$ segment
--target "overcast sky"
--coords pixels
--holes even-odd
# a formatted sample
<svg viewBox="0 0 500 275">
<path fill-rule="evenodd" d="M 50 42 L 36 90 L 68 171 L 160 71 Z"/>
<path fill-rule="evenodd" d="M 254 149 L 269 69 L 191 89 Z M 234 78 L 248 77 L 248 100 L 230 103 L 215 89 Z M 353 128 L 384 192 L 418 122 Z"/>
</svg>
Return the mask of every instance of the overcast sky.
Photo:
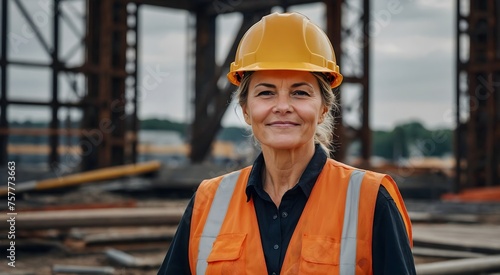
<svg viewBox="0 0 500 275">
<path fill-rule="evenodd" d="M 432 0 L 372 0 L 371 21 L 372 27 L 370 124 L 375 129 L 390 129 L 396 124 L 413 120 L 422 121 L 428 128 L 454 127 L 453 111 L 454 107 L 454 19 L 454 9 L 455 1 L 449 0 L 436 1 Z M 193 75 L 189 73 L 193 60 L 189 53 L 194 50 L 193 29 L 188 26 L 194 23 L 187 12 L 148 6 L 140 6 L 140 21 L 139 82 L 142 86 L 139 109 L 140 118 L 159 117 L 188 122 L 192 117 L 190 101 Z M 35 60 L 48 63 L 49 58 L 38 41 L 29 30 L 13 1 L 10 1 L 9 60 Z M 10 66 L 8 98 L 50 100 L 50 70 Z M 241 20 L 239 13 L 219 16 L 217 23 L 217 59 L 222 62 Z M 50 25 L 51 11 L 43 6 L 40 1 L 24 0 L 25 5 L 50 45 Z M 9 119 L 23 120 L 28 119 L 37 120 L 50 118 L 49 108 L 33 107 L 13 107 L 8 110 Z M 83 8 L 84 1 L 63 1 L 63 10 L 72 16 L 77 33 L 84 33 L 83 20 L 77 18 Z M 323 27 L 325 23 L 324 7 L 322 3 L 291 8 L 305 14 L 314 22 Z M 61 25 L 62 31 L 62 56 L 71 56 L 73 46 L 78 44 L 78 36 L 64 21 Z M 223 125 L 243 125 L 243 121 L 237 113 L 238 108 L 233 105 L 227 110 Z M 65 76 L 61 76 L 61 100 L 75 101 L 79 98 L 69 88 Z M 355 87 L 344 85 L 342 89 L 344 103 L 349 106 L 359 94 Z M 355 108 L 344 116 L 348 123 L 356 124 L 358 115 Z M 79 48 L 70 60 L 74 64 L 81 62 L 84 52 Z M 78 119 L 82 115 L 73 111 L 71 119 Z M 345 45 L 344 51 L 355 51 L 351 45 Z M 349 72 L 349 61 L 341 69 Z M 65 117 L 68 111 L 63 109 L 59 117 Z M 154 85 L 144 85 L 146 78 Z"/>
</svg>

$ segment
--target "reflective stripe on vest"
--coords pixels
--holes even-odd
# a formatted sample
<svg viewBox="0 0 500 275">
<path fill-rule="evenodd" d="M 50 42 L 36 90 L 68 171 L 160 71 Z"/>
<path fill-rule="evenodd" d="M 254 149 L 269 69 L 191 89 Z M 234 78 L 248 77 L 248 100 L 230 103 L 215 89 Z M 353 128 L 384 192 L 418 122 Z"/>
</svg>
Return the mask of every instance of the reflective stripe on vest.
<svg viewBox="0 0 500 275">
<path fill-rule="evenodd" d="M 207 259 L 210 254 L 214 242 L 221 228 L 229 206 L 240 172 L 236 171 L 225 176 L 218 187 L 210 208 L 199 243 L 197 264 L 196 269 L 196 274 L 205 274 L 208 265 Z M 351 174 L 347 191 L 343 224 L 340 257 L 340 274 L 355 274 L 356 262 L 357 228 L 358 220 L 358 209 L 362 180 L 365 174 L 365 171 L 354 170 Z"/>
<path fill-rule="evenodd" d="M 221 180 L 211 205 L 199 244 L 199 249 L 196 270 L 196 274 L 205 274 L 208 265 L 207 260 L 212 248 L 214 242 L 220 230 L 228 209 L 229 204 L 241 171 L 237 171 L 227 175 Z"/>
<path fill-rule="evenodd" d="M 358 210 L 361 187 L 362 180 L 365 174 L 365 171 L 354 170 L 351 174 L 347 191 L 342 233 L 340 259 L 340 274 L 355 274 L 356 263 L 357 228 L 358 222 Z"/>
</svg>

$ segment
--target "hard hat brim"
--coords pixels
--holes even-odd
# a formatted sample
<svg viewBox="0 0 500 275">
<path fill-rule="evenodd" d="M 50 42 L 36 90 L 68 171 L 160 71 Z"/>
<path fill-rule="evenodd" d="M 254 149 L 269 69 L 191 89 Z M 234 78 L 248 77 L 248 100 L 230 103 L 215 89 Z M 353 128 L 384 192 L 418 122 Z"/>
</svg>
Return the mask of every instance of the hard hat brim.
<svg viewBox="0 0 500 275">
<path fill-rule="evenodd" d="M 228 80 L 234 85 L 239 86 L 241 81 L 241 78 L 244 72 L 251 71 L 276 70 L 306 71 L 311 72 L 318 72 L 333 76 L 332 80 L 330 84 L 331 88 L 335 88 L 339 86 L 343 80 L 343 76 L 339 72 L 339 67 L 335 66 L 336 71 L 309 63 L 303 62 L 273 62 L 271 64 L 264 62 L 257 62 L 245 67 L 241 67 L 238 69 L 230 71 L 227 75 Z M 231 65 L 231 67 L 235 66 L 234 61 Z"/>
</svg>

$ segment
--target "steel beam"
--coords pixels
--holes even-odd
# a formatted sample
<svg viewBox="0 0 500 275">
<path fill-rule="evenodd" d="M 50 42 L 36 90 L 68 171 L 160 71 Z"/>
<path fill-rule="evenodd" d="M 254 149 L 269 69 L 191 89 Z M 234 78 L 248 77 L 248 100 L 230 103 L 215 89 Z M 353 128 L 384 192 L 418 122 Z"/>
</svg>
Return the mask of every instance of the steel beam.
<svg viewBox="0 0 500 275">
<path fill-rule="evenodd" d="M 83 101 L 97 102 L 96 106 L 84 108 L 84 117 L 81 126 L 94 134 L 90 137 L 84 137 L 82 144 L 83 155 L 82 170 L 88 170 L 121 164 L 125 163 L 125 105 L 126 101 L 125 94 L 125 79 L 128 74 L 125 69 L 126 51 L 127 20 L 126 3 L 120 0 L 101 1 L 89 0 L 87 13 L 88 29 L 86 50 L 87 54 L 86 62 L 81 70 L 86 73 L 88 84 L 88 91 L 87 96 Z"/>
<path fill-rule="evenodd" d="M 322 0 L 254 0 L 251 1 L 247 0 L 193 0 L 189 1 L 179 0 L 168 1 L 164 0 L 132 0 L 137 3 L 166 7 L 176 9 L 181 9 L 193 12 L 196 12 L 200 7 L 204 7 L 206 15 L 216 15 L 235 12 L 248 13 L 253 13 L 268 9 L 277 6 L 287 6 L 285 7 L 296 5 L 316 3 Z"/>
<path fill-rule="evenodd" d="M 351 26 L 343 23 L 342 14 L 349 12 L 351 3 L 343 0 L 326 0 L 325 2 L 327 9 L 327 32 L 333 44 L 337 58 L 337 62 L 341 67 L 344 66 L 342 73 L 344 77 L 343 83 L 359 84 L 361 87 L 361 95 L 359 105 L 359 115 L 360 127 L 356 129 L 352 125 L 348 125 L 342 120 L 343 108 L 349 107 L 342 104 L 341 95 L 342 86 L 338 89 L 334 91 L 340 107 L 338 111 L 334 113 L 335 119 L 334 142 L 333 146 L 335 150 L 332 157 L 339 160 L 345 160 L 347 147 L 354 141 L 357 140 L 361 143 L 361 161 L 358 165 L 365 167 L 369 166 L 369 161 L 371 154 L 371 130 L 369 124 L 369 116 L 370 112 L 369 108 L 370 94 L 369 88 L 370 50 L 369 22 L 370 0 L 362 0 L 358 1 L 361 7 L 355 11 L 359 12 L 359 21 L 353 22 Z M 342 50 L 341 41 L 356 39 L 353 42 L 357 44 L 360 51 L 353 53 Z M 341 63 L 348 59 L 359 61 L 356 64 L 357 67 L 350 71 L 345 69 L 346 64 Z M 355 37 L 355 35 L 360 35 L 360 37 Z"/>
<path fill-rule="evenodd" d="M 326 32 L 333 45 L 338 65 L 341 66 L 342 55 L 343 53 L 341 45 L 342 29 L 342 24 L 341 17 L 343 0 L 325 0 L 326 10 Z M 334 90 L 336 101 L 338 105 L 338 109 L 332 110 L 334 117 L 334 138 L 332 146 L 333 150 L 332 157 L 338 160 L 341 160 L 345 158 L 346 152 L 345 147 L 346 137 L 344 133 L 344 125 L 342 117 L 341 92 L 341 87 Z"/>
<path fill-rule="evenodd" d="M 216 16 L 208 15 L 204 6 L 200 6 L 196 13 L 196 39 L 195 62 L 195 96 L 194 101 L 195 111 L 194 118 L 191 130 L 191 145 L 190 158 L 192 162 L 200 162 L 205 159 L 211 148 L 212 139 L 209 137 L 214 134 L 208 131 L 208 124 L 213 116 L 213 107 L 211 113 L 208 109 L 210 103 L 201 101 L 205 93 L 207 98 L 211 98 L 215 97 L 218 91 L 214 90 L 210 91 L 210 85 L 212 81 L 214 69 L 216 66 L 215 55 L 216 39 Z M 206 139 L 209 141 L 207 145 Z"/>
<path fill-rule="evenodd" d="M 58 98 L 59 90 L 58 86 L 59 66 L 60 68 L 59 59 L 59 27 L 60 13 L 59 6 L 60 0 L 53 0 L 53 27 L 52 31 L 53 41 L 53 46 L 51 54 L 52 64 L 51 63 L 52 71 L 51 83 L 52 87 L 51 114 L 51 119 L 49 127 L 52 131 L 57 131 L 59 127 L 58 114 L 59 109 Z M 49 158 L 49 162 L 52 167 L 59 162 L 59 155 L 58 151 L 59 139 L 57 136 L 50 135 L 49 140 L 50 151 Z"/>
<path fill-rule="evenodd" d="M 203 9 L 197 13 L 196 52 L 195 109 L 195 117 L 191 128 L 190 139 L 191 150 L 189 156 L 192 162 L 201 162 L 207 157 L 211 150 L 211 145 L 216 136 L 220 127 L 222 118 L 231 100 L 231 94 L 235 87 L 227 83 L 225 87 L 219 87 L 218 84 L 220 78 L 225 76 L 230 63 L 235 55 L 239 41 L 243 36 L 247 29 L 261 18 L 265 14 L 269 12 L 268 10 L 257 12 L 259 13 L 248 13 L 243 15 L 243 21 L 238 32 L 235 37 L 231 48 L 224 62 L 221 66 L 217 66 L 215 62 L 215 16 L 206 14 Z"/>
<path fill-rule="evenodd" d="M 455 182 L 457 191 L 464 188 L 496 185 L 500 184 L 500 103 L 500 74 L 498 70 L 500 63 L 500 24 L 497 19 L 500 8 L 494 0 L 466 1 L 457 0 L 457 47 L 456 106 L 457 110 L 456 114 L 457 128 L 455 135 L 455 140 L 456 177 Z M 464 91 L 468 102 L 468 119 L 466 123 L 466 128 L 462 127 L 461 114 L 461 109 Z M 468 60 L 461 60 L 459 54 L 462 50 L 461 36 L 469 39 Z M 460 78 L 461 73 L 467 76 L 467 88 L 463 90 Z M 469 4 L 469 14 L 462 14 L 461 4 Z M 466 136 L 466 141 L 462 141 L 462 128 Z M 466 163 L 465 171 L 462 171 L 461 164 Z"/>
<path fill-rule="evenodd" d="M 455 121 L 456 125 L 454 135 L 455 172 L 454 187 L 454 191 L 458 192 L 462 184 L 462 169 L 461 165 L 463 157 L 462 147 L 463 147 L 461 112 L 461 100 L 463 92 L 461 88 L 461 80 L 460 75 L 463 71 L 465 66 L 460 57 L 462 49 L 460 39 L 462 35 L 465 35 L 465 31 L 461 29 L 461 25 L 467 23 L 467 18 L 462 16 L 461 5 L 465 0 L 456 0 L 456 22 L 455 29 L 456 33 L 455 42 L 455 46 L 456 50 L 455 55 L 455 66 L 456 71 L 455 78 Z"/>
<path fill-rule="evenodd" d="M 21 2 L 20 0 L 14 0 L 14 2 L 17 6 L 21 13 L 39 41 L 40 43 L 48 54 L 50 55 L 52 52 L 47 42 L 46 42 L 37 26 L 33 21 L 33 20 L 24 6 Z M 56 0 L 54 0 L 54 5 L 55 3 Z"/>
<path fill-rule="evenodd" d="M 362 78 L 363 89 L 362 94 L 362 114 L 360 134 L 361 144 L 361 156 L 366 165 L 369 164 L 371 153 L 371 147 L 372 143 L 371 138 L 371 131 L 369 123 L 370 107 L 369 109 L 370 93 L 369 85 L 370 55 L 370 32 L 369 28 L 370 18 L 370 0 L 363 0 L 363 15 L 361 20 L 362 22 L 363 37 L 362 66 L 363 73 Z"/>
<path fill-rule="evenodd" d="M 1 6 L 2 4 L 1 17 L 1 28 L 0 32 L 1 38 L 1 50 L 0 63 L 1 67 L 0 78 L 0 128 L 7 129 L 9 126 L 7 118 L 7 81 L 8 83 L 7 74 L 7 47 L 8 13 L 8 0 L 3 0 Z M 8 133 L 0 133 L 0 164 L 3 165 L 7 162 L 8 157 L 7 153 L 8 137 Z"/>
<path fill-rule="evenodd" d="M 128 48 L 134 51 L 135 55 L 133 60 L 134 68 L 135 68 L 133 72 L 129 74 L 129 77 L 132 77 L 134 81 L 131 89 L 133 89 L 132 109 L 131 120 L 131 131 L 133 134 L 130 140 L 127 141 L 130 143 L 130 155 L 128 156 L 129 160 L 127 162 L 135 163 L 138 159 L 138 134 L 139 129 L 138 108 L 138 79 L 139 65 L 138 61 L 139 45 L 139 9 L 140 5 L 136 4 L 135 10 L 130 12 L 129 12 L 128 16 L 132 16 L 135 17 L 134 24 L 133 26 L 128 26 L 135 34 L 134 38 L 135 43 L 132 45 L 128 45 Z"/>
</svg>

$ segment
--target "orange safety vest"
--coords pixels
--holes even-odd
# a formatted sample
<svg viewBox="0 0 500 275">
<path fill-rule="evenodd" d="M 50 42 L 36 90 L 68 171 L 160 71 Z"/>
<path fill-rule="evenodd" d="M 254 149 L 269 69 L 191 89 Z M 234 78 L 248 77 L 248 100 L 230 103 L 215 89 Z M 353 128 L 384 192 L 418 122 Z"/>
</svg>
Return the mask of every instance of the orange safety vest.
<svg viewBox="0 0 500 275">
<path fill-rule="evenodd" d="M 333 160 L 328 159 L 313 188 L 290 241 L 280 274 L 372 274 L 372 235 L 375 204 L 380 184 L 384 186 L 394 200 L 406 226 L 408 237 L 412 246 L 412 237 L 411 222 L 396 184 L 389 176 L 369 171 L 359 170 Z M 266 274 L 267 270 L 253 200 L 247 201 L 245 191 L 251 167 L 247 167 L 238 171 L 202 182 L 197 191 L 192 213 L 189 246 L 189 261 L 192 274 Z"/>
</svg>

